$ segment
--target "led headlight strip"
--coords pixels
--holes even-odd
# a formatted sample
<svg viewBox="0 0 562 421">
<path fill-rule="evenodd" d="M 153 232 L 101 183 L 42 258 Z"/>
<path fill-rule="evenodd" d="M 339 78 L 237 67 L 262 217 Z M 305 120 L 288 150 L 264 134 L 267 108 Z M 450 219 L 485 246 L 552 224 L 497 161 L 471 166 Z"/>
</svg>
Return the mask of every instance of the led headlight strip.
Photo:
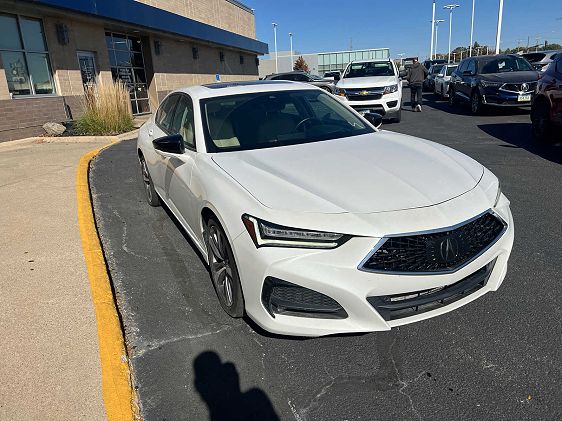
<svg viewBox="0 0 562 421">
<path fill-rule="evenodd" d="M 256 247 L 262 247 L 266 246 L 277 247 L 288 247 L 307 248 L 330 249 L 335 248 L 346 242 L 351 237 L 343 234 L 300 229 L 282 226 L 258 219 L 249 215 L 243 214 L 242 220 L 246 228 Z"/>
</svg>

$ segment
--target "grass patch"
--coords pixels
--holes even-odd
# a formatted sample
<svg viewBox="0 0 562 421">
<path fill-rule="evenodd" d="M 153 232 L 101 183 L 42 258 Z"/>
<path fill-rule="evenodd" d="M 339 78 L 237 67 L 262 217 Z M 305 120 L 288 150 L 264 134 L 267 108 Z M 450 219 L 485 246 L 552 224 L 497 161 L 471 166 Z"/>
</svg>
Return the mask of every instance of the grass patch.
<svg viewBox="0 0 562 421">
<path fill-rule="evenodd" d="M 133 118 L 130 107 L 129 93 L 127 88 L 121 81 L 110 83 L 99 83 L 86 89 L 82 102 L 85 111 L 81 117 L 77 119 L 74 125 L 74 129 L 77 133 L 85 135 L 114 135 L 126 132 L 133 129 Z"/>
</svg>

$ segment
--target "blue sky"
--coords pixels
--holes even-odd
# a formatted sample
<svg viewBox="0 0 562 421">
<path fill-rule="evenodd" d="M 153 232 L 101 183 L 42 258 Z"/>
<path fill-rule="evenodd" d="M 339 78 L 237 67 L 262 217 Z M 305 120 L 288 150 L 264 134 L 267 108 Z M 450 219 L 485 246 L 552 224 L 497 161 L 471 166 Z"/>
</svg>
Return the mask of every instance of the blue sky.
<svg viewBox="0 0 562 421">
<path fill-rule="evenodd" d="M 278 23 L 278 51 L 289 50 L 289 32 L 293 33 L 294 50 L 304 53 L 345 50 L 349 49 L 351 38 L 354 49 L 389 47 L 394 58 L 400 53 L 423 57 L 429 54 L 432 0 L 243 0 L 244 4 L 255 9 L 257 38 L 268 44 L 273 53 L 273 37 L 272 22 Z M 505 0 L 501 48 L 517 46 L 517 39 L 521 40 L 521 45 L 526 45 L 529 35 L 531 45 L 536 43 L 536 37 L 540 36 L 541 44 L 546 40 L 562 44 L 562 18 L 562 0 Z M 498 0 L 476 0 L 474 39 L 482 44 L 494 45 L 498 10 Z M 453 11 L 453 27 L 452 46 L 469 45 L 472 0 L 456 0 L 461 7 Z M 436 0 L 436 17 L 446 21 L 439 26 L 438 41 L 439 52 L 446 52 L 448 45 L 449 13 L 442 8 L 451 1 Z"/>
</svg>

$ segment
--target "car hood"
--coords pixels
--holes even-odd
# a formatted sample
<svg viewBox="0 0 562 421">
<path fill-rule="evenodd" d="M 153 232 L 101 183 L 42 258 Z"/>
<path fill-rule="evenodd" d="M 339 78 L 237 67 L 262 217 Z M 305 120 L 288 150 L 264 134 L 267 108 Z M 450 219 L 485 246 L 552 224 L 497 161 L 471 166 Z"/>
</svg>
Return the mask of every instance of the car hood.
<svg viewBox="0 0 562 421">
<path fill-rule="evenodd" d="M 474 188 L 483 175 L 483 166 L 470 158 L 452 149 L 425 140 L 387 131 L 377 133 L 305 144 L 253 150 L 213 154 L 212 159 L 262 204 L 272 209 L 299 212 L 328 213 L 373 213 L 430 206 L 450 200 Z"/>
<path fill-rule="evenodd" d="M 346 88 L 350 89 L 357 88 L 382 87 L 398 83 L 396 76 L 376 76 L 374 77 L 366 77 L 350 78 L 340 79 L 336 86 L 339 88 Z"/>
<path fill-rule="evenodd" d="M 515 83 L 530 82 L 535 81 L 539 79 L 538 73 L 535 71 L 523 71 L 519 72 L 509 72 L 501 73 L 485 74 L 481 75 L 481 79 L 486 81 L 506 83 Z"/>
</svg>

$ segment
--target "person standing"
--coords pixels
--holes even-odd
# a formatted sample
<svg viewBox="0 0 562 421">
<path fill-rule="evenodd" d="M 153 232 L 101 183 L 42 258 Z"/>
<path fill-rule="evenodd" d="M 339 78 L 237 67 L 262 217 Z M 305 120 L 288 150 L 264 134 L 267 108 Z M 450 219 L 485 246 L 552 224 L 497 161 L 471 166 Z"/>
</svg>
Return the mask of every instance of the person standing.
<svg viewBox="0 0 562 421">
<path fill-rule="evenodd" d="M 411 93 L 411 103 L 412 111 L 421 112 L 422 110 L 422 90 L 423 82 L 428 74 L 428 72 L 425 66 L 421 65 L 417 59 L 414 59 L 413 64 L 408 71 L 406 79 L 408 80 Z"/>
</svg>

